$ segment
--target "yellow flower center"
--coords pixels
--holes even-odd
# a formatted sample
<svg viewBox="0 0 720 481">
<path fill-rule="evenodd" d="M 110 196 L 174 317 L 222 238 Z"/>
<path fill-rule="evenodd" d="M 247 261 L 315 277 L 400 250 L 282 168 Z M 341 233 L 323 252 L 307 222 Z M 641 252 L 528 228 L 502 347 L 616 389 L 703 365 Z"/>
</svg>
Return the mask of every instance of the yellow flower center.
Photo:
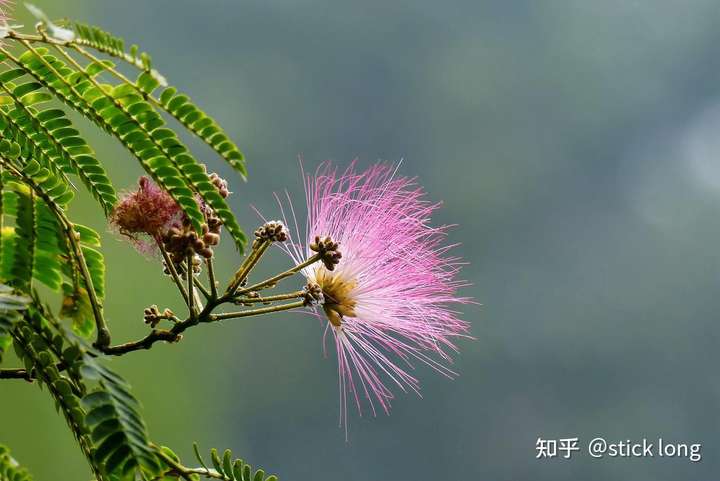
<svg viewBox="0 0 720 481">
<path fill-rule="evenodd" d="M 356 303 L 352 295 L 357 283 L 355 279 L 348 278 L 337 272 L 328 271 L 325 267 L 321 266 L 316 268 L 315 273 L 315 282 L 321 287 L 324 298 L 323 309 L 329 321 L 336 327 L 340 327 L 344 316 L 355 317 L 356 314 L 354 310 Z"/>
</svg>

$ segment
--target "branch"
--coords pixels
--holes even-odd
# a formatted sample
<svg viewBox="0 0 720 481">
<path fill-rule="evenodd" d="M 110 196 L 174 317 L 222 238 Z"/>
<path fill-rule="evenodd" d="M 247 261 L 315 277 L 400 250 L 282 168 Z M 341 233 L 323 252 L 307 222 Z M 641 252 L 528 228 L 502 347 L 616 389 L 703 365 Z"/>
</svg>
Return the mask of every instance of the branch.
<svg viewBox="0 0 720 481">
<path fill-rule="evenodd" d="M 321 260 L 322 258 L 322 254 L 318 253 L 312 256 L 303 262 L 277 275 L 260 282 L 249 287 L 244 288 L 236 292 L 235 295 L 238 296 L 254 291 L 260 290 L 269 287 L 273 287 L 278 282 L 283 279 L 291 276 L 305 268 Z"/>
<path fill-rule="evenodd" d="M 163 257 L 166 267 L 176 285 L 182 296 L 184 300 L 185 304 L 189 306 L 189 301 L 188 294 L 183 285 L 179 275 L 172 260 L 166 250 L 162 242 L 158 237 L 155 240 Z"/>
<path fill-rule="evenodd" d="M 208 280 L 210 285 L 211 293 L 210 299 L 217 299 L 218 292 L 217 291 L 217 283 L 215 278 L 214 269 L 214 265 L 212 257 L 206 260 Z"/>
<path fill-rule="evenodd" d="M 265 314 L 284 311 L 299 308 L 305 306 L 305 299 L 291 303 L 249 310 L 228 313 L 216 314 L 212 314 L 208 311 L 204 310 L 197 318 L 189 317 L 185 320 L 176 324 L 169 330 L 154 330 L 145 337 L 139 340 L 119 345 L 107 347 L 100 349 L 104 354 L 113 355 L 123 355 L 129 352 L 144 349 L 150 349 L 156 341 L 177 342 L 182 338 L 181 334 L 189 328 L 202 323 L 210 323 L 232 318 L 248 317 Z"/>
<path fill-rule="evenodd" d="M 33 382 L 34 378 L 32 374 L 28 373 L 27 369 L 13 368 L 8 368 L 6 369 L 0 369 L 0 379 L 23 379 L 29 382 Z"/>
<path fill-rule="evenodd" d="M 138 340 L 114 346 L 110 346 L 100 349 L 105 354 L 119 356 L 129 352 L 146 349 L 150 349 L 153 344 L 158 341 L 164 341 L 172 343 L 180 340 L 182 336 L 178 333 L 176 333 L 171 330 L 153 330 L 145 338 Z"/>
<path fill-rule="evenodd" d="M 246 317 L 270 313 L 293 309 L 305 306 L 305 299 L 291 303 L 254 309 L 250 310 L 210 315 L 208 320 L 205 322 L 211 322 L 234 318 Z"/>
<path fill-rule="evenodd" d="M 188 294 L 188 304 L 190 319 L 194 319 L 196 316 L 196 311 L 194 303 L 195 299 L 195 293 L 193 283 L 194 274 L 193 276 L 192 254 L 191 254 L 186 257 L 186 275 Z"/>
<path fill-rule="evenodd" d="M 227 297 L 232 297 L 238 288 L 247 278 L 250 272 L 258 262 L 271 243 L 268 239 L 264 241 L 253 243 L 252 250 L 248 256 L 244 260 L 236 272 L 233 279 L 227 289 L 226 294 Z"/>
<path fill-rule="evenodd" d="M 193 468 L 187 467 L 166 454 L 157 445 L 152 445 L 156 454 L 169 466 L 171 467 L 174 472 L 187 481 L 192 481 L 193 479 L 192 475 L 201 475 L 207 478 L 226 480 L 231 479 L 213 469 L 205 468 Z"/>
<path fill-rule="evenodd" d="M 238 305 L 247 305 L 255 303 L 269 303 L 274 302 L 280 300 L 285 300 L 297 298 L 304 297 L 306 293 L 302 290 L 297 291 L 285 294 L 280 294 L 271 296 L 259 297 L 245 297 L 235 298 L 232 302 Z"/>
<path fill-rule="evenodd" d="M 193 282 L 195 286 L 203 295 L 206 299 L 207 300 L 211 299 L 212 297 L 211 293 L 208 290 L 197 277 L 194 277 Z"/>
<path fill-rule="evenodd" d="M 92 279 L 83 254 L 79 239 L 77 236 L 72 223 L 67 217 L 60 207 L 39 188 L 34 180 L 22 172 L 14 165 L 6 159 L 0 157 L 0 162 L 14 175 L 20 178 L 36 192 L 45 202 L 59 220 L 77 263 L 80 268 L 81 275 L 85 284 L 89 299 L 92 309 L 97 331 L 96 347 L 107 347 L 110 343 L 110 333 L 102 313 L 102 306 L 98 298 L 93 284 Z"/>
</svg>

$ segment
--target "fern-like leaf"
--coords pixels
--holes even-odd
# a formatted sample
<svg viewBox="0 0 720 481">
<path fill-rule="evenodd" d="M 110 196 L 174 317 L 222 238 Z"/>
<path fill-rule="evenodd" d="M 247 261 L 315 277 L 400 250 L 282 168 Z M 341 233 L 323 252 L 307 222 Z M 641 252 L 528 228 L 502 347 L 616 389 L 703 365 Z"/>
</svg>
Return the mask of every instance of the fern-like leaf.
<svg viewBox="0 0 720 481">
<path fill-rule="evenodd" d="M 214 473 L 208 468 L 207 464 L 201 455 L 198 447 L 195 442 L 193 445 L 195 456 L 200 464 L 212 477 L 222 479 L 228 481 L 277 481 L 278 477 L 275 475 L 266 476 L 263 469 L 253 470 L 252 466 L 246 463 L 241 459 L 234 459 L 232 452 L 227 448 L 221 457 L 216 449 L 212 448 L 210 452 L 210 456 L 214 469 Z"/>
<path fill-rule="evenodd" d="M 12 288 L 4 284 L 0 284 L 0 363 L 4 353 L 12 342 L 11 332 L 19 317 L 18 311 L 25 310 L 30 300 L 26 297 L 16 295 L 12 292 Z"/>
<path fill-rule="evenodd" d="M 0 445 L 0 481 L 32 481 L 32 478 L 28 471 L 20 465 L 15 459 L 11 457 L 9 449 L 6 446 Z"/>
<path fill-rule="evenodd" d="M 35 323 L 43 323 L 42 314 L 37 308 L 33 307 L 26 312 L 27 324 L 20 324 L 12 332 L 16 354 L 24 362 L 26 370 L 35 374 L 39 386 L 46 386 L 55 401 L 56 409 L 62 413 L 85 455 L 93 467 L 93 447 L 88 428 L 85 423 L 85 415 L 78 397 L 73 389 L 71 381 L 60 373 L 56 364 L 58 360 L 53 354 L 52 350 L 44 338 L 33 330 L 28 324 Z M 100 470 L 95 470 L 100 480 Z"/>
<path fill-rule="evenodd" d="M 27 73 L 22 69 L 17 68 L 0 75 L 0 86 L 15 103 L 15 108 L 3 116 L 7 127 L 13 127 L 16 133 L 15 138 L 22 146 L 34 153 L 40 153 L 39 159 L 47 159 L 46 166 L 52 170 L 55 166 L 64 172 L 77 174 L 91 193 L 100 203 L 106 214 L 111 211 L 117 199 L 115 191 L 104 169 L 95 156 L 93 151 L 74 127 L 62 110 L 53 108 L 41 108 L 54 97 L 43 90 L 43 84 L 33 81 L 14 86 L 8 79 L 16 80 L 17 75 Z"/>
<path fill-rule="evenodd" d="M 18 184 L 15 187 L 15 193 L 17 196 L 17 211 L 15 221 L 14 237 L 15 239 L 13 263 L 11 268 L 12 282 L 15 287 L 25 292 L 30 292 L 32 276 L 35 261 L 35 249 L 36 237 L 34 203 L 34 192 L 26 186 Z"/>
<path fill-rule="evenodd" d="M 245 157 L 237 146 L 222 129 L 216 121 L 195 105 L 187 95 L 178 92 L 174 86 L 164 89 L 158 101 L 152 97 L 153 90 L 167 85 L 164 77 L 151 67 L 150 56 L 146 53 L 138 54 L 138 48 L 134 45 L 129 53 L 125 51 L 125 41 L 121 38 L 99 28 L 76 22 L 74 25 L 77 36 L 75 43 L 89 47 L 129 63 L 142 70 L 134 84 L 139 93 L 147 100 L 158 105 L 209 146 L 245 178 L 247 174 L 245 163 Z"/>
<path fill-rule="evenodd" d="M 87 411 L 85 421 L 92 431 L 92 440 L 97 446 L 94 455 L 94 462 L 101 466 L 104 473 L 124 478 L 133 473 L 143 473 L 150 476 L 157 475 L 161 469 L 159 461 L 150 447 L 146 426 L 139 412 L 140 407 L 138 402 L 131 394 L 127 383 L 118 375 L 99 363 L 97 359 L 90 356 L 85 356 L 83 371 L 86 378 L 97 380 L 98 387 L 83 398 L 82 402 Z"/>
</svg>

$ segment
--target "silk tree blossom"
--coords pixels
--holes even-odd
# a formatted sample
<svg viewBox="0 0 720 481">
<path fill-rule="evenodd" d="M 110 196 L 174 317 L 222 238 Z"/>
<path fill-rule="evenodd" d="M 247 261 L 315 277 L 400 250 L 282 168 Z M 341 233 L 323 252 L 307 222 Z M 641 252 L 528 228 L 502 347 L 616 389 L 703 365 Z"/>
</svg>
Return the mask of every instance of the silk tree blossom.
<svg viewBox="0 0 720 481">
<path fill-rule="evenodd" d="M 430 216 L 440 205 L 426 200 L 424 192 L 413 179 L 395 176 L 394 169 L 386 165 L 376 165 L 363 172 L 358 172 L 353 164 L 341 174 L 331 163 L 324 163 L 313 176 L 305 176 L 306 199 L 308 214 L 304 234 L 299 231 L 293 210 L 292 215 L 295 226 L 291 241 L 281 246 L 298 265 L 321 249 L 339 249 L 343 256 L 334 263 L 314 264 L 300 271 L 307 278 L 309 289 L 321 290 L 319 316 L 327 319 L 324 340 L 330 332 L 336 347 L 341 404 L 340 423 L 347 425 L 347 405 L 349 397 L 362 416 L 363 404 L 368 403 L 373 416 L 380 409 L 388 414 L 393 397 L 392 388 L 419 393 L 419 382 L 410 372 L 418 361 L 451 378 L 456 374 L 446 366 L 452 362 L 449 352 L 456 351 L 455 339 L 468 336 L 469 324 L 459 318 L 452 306 L 471 302 L 469 298 L 459 297 L 455 291 L 465 283 L 456 279 L 460 266 L 459 259 L 447 255 L 452 246 L 445 245 L 446 227 L 430 227 Z"/>
<path fill-rule="evenodd" d="M 22 26 L 16 25 L 10 25 L 11 18 L 10 13 L 14 5 L 12 0 L 0 0 L 0 39 L 7 37 L 10 30 Z"/>
</svg>

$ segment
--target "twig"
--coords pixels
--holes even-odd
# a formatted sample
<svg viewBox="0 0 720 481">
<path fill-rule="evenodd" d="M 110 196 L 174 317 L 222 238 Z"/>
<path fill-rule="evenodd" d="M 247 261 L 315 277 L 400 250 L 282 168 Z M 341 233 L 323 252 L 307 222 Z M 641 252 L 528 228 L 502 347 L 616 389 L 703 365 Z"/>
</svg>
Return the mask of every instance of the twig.
<svg viewBox="0 0 720 481">
<path fill-rule="evenodd" d="M 255 244 L 254 242 L 252 250 L 249 255 L 245 258 L 243 262 L 236 272 L 232 281 L 226 291 L 226 297 L 232 297 L 238 288 L 247 278 L 250 272 L 260 259 L 272 242 L 268 240 L 266 240 Z"/>
<path fill-rule="evenodd" d="M 312 256 L 305 261 L 283 272 L 251 286 L 242 289 L 236 292 L 234 296 L 239 296 L 252 291 L 256 291 L 265 288 L 274 286 L 278 281 L 291 276 L 312 264 L 322 259 L 322 255 L 318 253 Z"/>
<path fill-rule="evenodd" d="M 7 368 L 5 369 L 0 369 L 0 379 L 23 379 L 29 382 L 33 382 L 34 377 L 25 369 L 17 368 Z"/>
<path fill-rule="evenodd" d="M 204 297 L 208 300 L 212 298 L 211 294 L 208 290 L 196 276 L 193 281 L 195 286 L 199 290 L 200 290 Z"/>
<path fill-rule="evenodd" d="M 190 253 L 186 258 L 186 277 L 188 293 L 188 306 L 191 319 L 195 318 L 196 314 L 195 307 L 195 292 L 193 282 L 194 277 L 193 273 L 192 258 L 194 257 Z"/>
<path fill-rule="evenodd" d="M 284 300 L 302 297 L 306 294 L 303 290 L 297 291 L 285 294 L 280 294 L 271 296 L 259 297 L 242 297 L 233 299 L 233 303 L 240 305 L 250 304 L 255 303 L 269 303 L 280 300 Z"/>
<path fill-rule="evenodd" d="M 114 346 L 109 346 L 102 349 L 103 354 L 119 356 L 136 350 L 149 349 L 156 341 L 176 342 L 180 340 L 180 335 L 171 331 L 165 330 L 153 330 L 146 337 L 137 341 L 130 342 Z"/>
<path fill-rule="evenodd" d="M 189 306 L 188 294 L 184 287 L 175 267 L 174 263 L 165 249 L 162 242 L 159 238 L 155 238 L 156 242 L 162 255 L 167 269 L 181 294 L 185 302 L 185 304 Z"/>
<path fill-rule="evenodd" d="M 217 299 L 218 292 L 217 291 L 217 283 L 215 277 L 214 269 L 214 265 L 212 257 L 206 260 L 207 269 L 208 281 L 210 285 L 211 293 L 211 299 Z"/>
<path fill-rule="evenodd" d="M 200 475 L 209 478 L 224 480 L 228 480 L 231 479 L 216 470 L 202 467 L 195 468 L 191 468 L 183 465 L 170 456 L 165 453 L 155 444 L 151 444 L 151 446 L 158 456 L 176 473 L 185 480 L 190 481 L 193 479 L 192 475 Z"/>
<path fill-rule="evenodd" d="M 305 305 L 305 301 L 303 300 L 291 303 L 243 311 L 234 312 L 217 314 L 210 315 L 208 322 L 218 321 L 228 319 L 246 317 L 269 313 L 284 311 L 302 307 Z"/>
</svg>

